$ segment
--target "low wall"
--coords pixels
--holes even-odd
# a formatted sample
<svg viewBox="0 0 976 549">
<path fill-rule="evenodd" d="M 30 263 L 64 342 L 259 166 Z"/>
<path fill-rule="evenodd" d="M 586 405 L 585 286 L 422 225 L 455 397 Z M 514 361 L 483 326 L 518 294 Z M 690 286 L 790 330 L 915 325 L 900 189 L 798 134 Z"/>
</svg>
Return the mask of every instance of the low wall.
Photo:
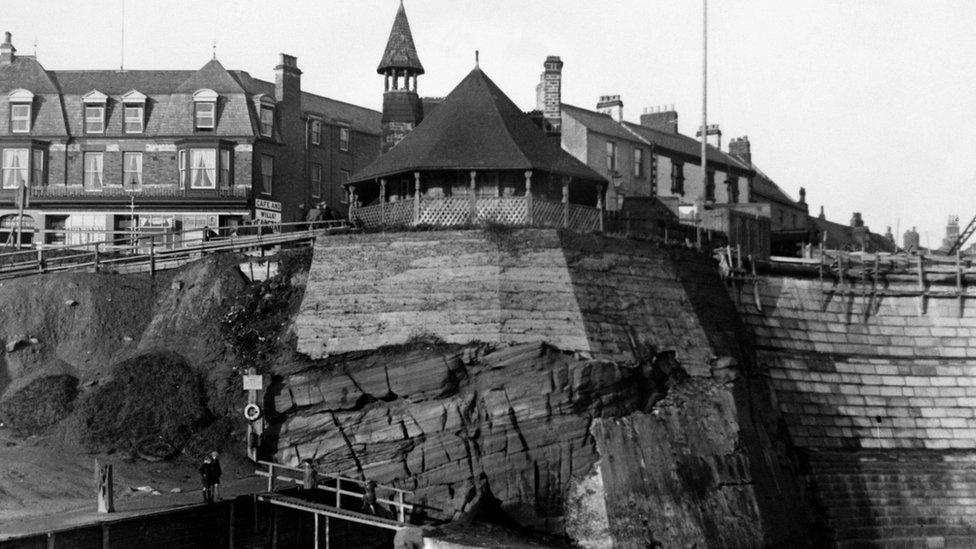
<svg viewBox="0 0 976 549">
<path fill-rule="evenodd" d="M 756 344 L 758 363 L 766 370 L 794 443 L 806 451 L 810 459 L 810 481 L 819 495 L 833 542 L 840 545 L 868 542 L 894 546 L 954 546 L 976 532 L 976 307 L 968 297 L 961 311 L 958 299 L 905 296 L 871 296 L 870 289 L 853 286 L 854 293 L 836 296 L 834 284 L 808 279 L 762 276 L 757 283 L 733 288 L 732 294 Z M 911 290 L 915 287 L 892 285 L 889 290 Z M 757 289 L 762 308 L 758 308 L 753 294 Z"/>
</svg>

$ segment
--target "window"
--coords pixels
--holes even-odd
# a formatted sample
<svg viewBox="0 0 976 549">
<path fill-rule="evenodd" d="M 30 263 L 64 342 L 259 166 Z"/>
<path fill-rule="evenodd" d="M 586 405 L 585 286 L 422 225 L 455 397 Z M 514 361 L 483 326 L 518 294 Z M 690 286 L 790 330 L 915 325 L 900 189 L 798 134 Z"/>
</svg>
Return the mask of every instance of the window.
<svg viewBox="0 0 976 549">
<path fill-rule="evenodd" d="M 28 149 L 6 149 L 3 151 L 2 180 L 2 188 L 7 189 L 16 189 L 23 185 L 27 185 L 28 181 Z"/>
<path fill-rule="evenodd" d="M 182 188 L 186 186 L 187 178 L 187 150 L 179 150 L 179 186 Z"/>
<path fill-rule="evenodd" d="M 230 150 L 224 149 L 220 149 L 220 177 L 219 184 L 221 188 L 229 188 L 231 185 L 231 157 Z"/>
<path fill-rule="evenodd" d="M 46 229 L 49 231 L 45 236 L 46 243 L 51 244 L 66 244 L 66 235 L 65 231 L 67 227 L 67 216 L 58 216 L 46 215 L 45 220 Z"/>
<path fill-rule="evenodd" d="M 705 190 L 705 199 L 708 201 L 715 201 L 715 172 L 711 170 L 707 171 Z"/>
<path fill-rule="evenodd" d="M 44 179 L 44 167 L 45 153 L 43 150 L 35 149 L 32 152 L 31 168 L 32 172 L 31 179 L 31 185 L 36 186 L 43 186 L 45 182 Z"/>
<path fill-rule="evenodd" d="M 190 185 L 190 189 L 213 189 L 216 185 L 216 151 L 213 149 L 190 149 L 189 165 Z"/>
<path fill-rule="evenodd" d="M 322 194 L 321 183 L 322 165 L 314 163 L 310 167 L 310 183 L 312 196 L 316 198 L 320 198 Z"/>
<path fill-rule="evenodd" d="M 262 191 L 263 194 L 272 194 L 274 170 L 274 158 L 269 155 L 261 155 L 261 173 L 263 186 Z"/>
<path fill-rule="evenodd" d="M 315 120 L 313 119 L 311 123 L 311 129 L 310 140 L 313 145 L 320 145 L 321 143 L 322 122 L 319 120 Z"/>
<path fill-rule="evenodd" d="M 140 105 L 127 105 L 124 107 L 125 129 L 125 133 L 142 133 L 144 128 L 144 107 Z"/>
<path fill-rule="evenodd" d="M 274 108 L 267 106 L 262 106 L 260 110 L 260 132 L 262 136 L 268 137 L 272 136 L 274 121 Z"/>
<path fill-rule="evenodd" d="M 347 183 L 349 179 L 351 173 L 347 170 L 340 170 L 341 182 L 343 183 Z M 497 179 L 497 174 L 495 174 L 495 175 Z"/>
<path fill-rule="evenodd" d="M 737 181 L 733 178 L 726 179 L 726 184 L 730 203 L 735 203 L 739 202 L 739 190 Z"/>
<path fill-rule="evenodd" d="M 671 189 L 671 193 L 684 195 L 684 190 L 683 185 L 684 181 L 683 170 L 683 163 L 675 161 L 672 161 L 672 171 L 671 178 L 672 182 Z"/>
<path fill-rule="evenodd" d="M 139 152 L 123 152 L 123 185 L 127 187 L 136 187 L 142 184 L 143 153 Z"/>
<path fill-rule="evenodd" d="M 199 102 L 195 104 L 195 125 L 196 129 L 213 129 L 215 126 L 215 103 L 207 102 Z"/>
<path fill-rule="evenodd" d="M 90 133 L 99 134 L 104 133 L 105 127 L 105 105 L 86 105 L 84 109 L 85 117 L 85 133 Z"/>
<path fill-rule="evenodd" d="M 103 153 L 99 152 L 86 152 L 84 155 L 84 186 L 87 191 L 101 191 L 103 186 Z"/>
<path fill-rule="evenodd" d="M 615 171 L 617 167 L 616 150 L 616 143 L 609 140 L 606 144 L 606 164 L 607 170 L 611 172 Z"/>
<path fill-rule="evenodd" d="M 643 158 L 643 149 L 639 148 L 634 148 L 634 176 L 640 178 L 644 177 Z"/>
<path fill-rule="evenodd" d="M 11 104 L 11 132 L 16 133 L 30 133 L 31 104 L 27 104 Z"/>
<path fill-rule="evenodd" d="M 339 130 L 339 151 L 349 151 L 349 128 L 341 127 Z"/>
</svg>

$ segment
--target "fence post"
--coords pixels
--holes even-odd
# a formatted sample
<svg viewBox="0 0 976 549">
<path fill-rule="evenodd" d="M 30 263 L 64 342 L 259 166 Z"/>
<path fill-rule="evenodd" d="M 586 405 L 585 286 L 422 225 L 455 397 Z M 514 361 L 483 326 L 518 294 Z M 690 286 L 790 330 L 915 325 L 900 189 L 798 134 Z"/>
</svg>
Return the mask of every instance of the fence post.
<svg viewBox="0 0 976 549">
<path fill-rule="evenodd" d="M 419 223 L 420 215 L 420 171 L 414 173 L 414 196 L 415 200 L 414 204 L 413 221 L 414 226 Z"/>
<path fill-rule="evenodd" d="M 477 223 L 477 203 L 476 180 L 476 171 L 470 171 L 469 194 L 469 223 L 473 225 Z"/>
<path fill-rule="evenodd" d="M 336 508 L 341 508 L 341 477 L 337 476 L 335 477 L 336 481 Z"/>
<path fill-rule="evenodd" d="M 269 470 L 269 474 L 267 488 L 268 493 L 274 491 L 274 479 L 275 473 L 274 468 L 274 464 L 270 463 L 268 464 Z"/>
<path fill-rule="evenodd" d="M 94 246 L 94 270 L 96 273 L 99 272 L 99 253 L 100 243 L 96 242 Z"/>
<path fill-rule="evenodd" d="M 155 276 L 155 266 L 156 268 L 155 259 L 155 249 L 154 238 L 150 238 L 150 274 L 153 279 Z"/>
<path fill-rule="evenodd" d="M 563 216 L 563 228 L 568 228 L 570 216 L 569 207 L 569 187 L 570 179 L 564 176 L 562 183 L 563 183 L 562 190 Z"/>
<path fill-rule="evenodd" d="M 599 231 L 604 232 L 604 207 L 603 200 L 604 190 L 602 184 L 598 184 L 598 190 L 597 205 L 599 220 Z"/>
<path fill-rule="evenodd" d="M 398 521 L 404 524 L 405 520 L 404 495 L 402 491 L 397 491 L 397 496 L 396 498 L 398 510 Z"/>
<path fill-rule="evenodd" d="M 43 248 L 39 247 L 37 249 L 37 257 L 38 271 L 42 273 L 44 272 L 43 253 Z"/>
<path fill-rule="evenodd" d="M 533 200 L 531 180 L 532 176 L 532 170 L 524 171 L 525 181 L 525 196 L 527 212 L 526 213 L 526 223 L 529 225 L 533 225 Z"/>
</svg>

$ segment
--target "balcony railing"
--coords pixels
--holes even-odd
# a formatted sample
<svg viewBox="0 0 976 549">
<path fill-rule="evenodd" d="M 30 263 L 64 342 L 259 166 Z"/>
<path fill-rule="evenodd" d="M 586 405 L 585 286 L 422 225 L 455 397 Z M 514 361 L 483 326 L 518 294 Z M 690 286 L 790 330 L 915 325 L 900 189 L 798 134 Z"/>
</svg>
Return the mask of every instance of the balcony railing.
<svg viewBox="0 0 976 549">
<path fill-rule="evenodd" d="M 133 197 L 137 199 L 141 197 L 150 198 L 220 198 L 245 199 L 250 195 L 251 187 L 247 186 L 237 186 L 228 188 L 206 189 L 188 189 L 175 186 L 156 186 L 148 185 L 136 187 L 105 186 L 97 190 L 77 185 L 51 185 L 30 188 L 30 197 L 35 198 L 78 198 L 82 197 L 97 199 L 101 197 L 108 198 Z"/>
</svg>

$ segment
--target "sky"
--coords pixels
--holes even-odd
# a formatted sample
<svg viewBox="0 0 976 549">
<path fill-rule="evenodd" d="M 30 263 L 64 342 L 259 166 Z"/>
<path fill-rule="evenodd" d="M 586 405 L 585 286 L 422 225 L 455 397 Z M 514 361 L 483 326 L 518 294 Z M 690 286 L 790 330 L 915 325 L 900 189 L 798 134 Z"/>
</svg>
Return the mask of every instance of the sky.
<svg viewBox="0 0 976 549">
<path fill-rule="evenodd" d="M 963 226 L 976 214 L 976 1 L 933 0 L 925 4 L 900 0 L 710 0 L 708 8 L 708 121 L 722 127 L 724 148 L 732 137 L 748 135 L 755 163 L 795 199 L 804 186 L 813 216 L 824 206 L 828 219 L 846 224 L 857 210 L 877 233 L 889 226 L 899 234 L 917 225 L 924 245 L 939 245 L 949 215 L 958 215 Z M 123 63 L 129 69 L 197 69 L 215 53 L 224 65 L 270 81 L 280 52 L 298 56 L 304 90 L 379 110 L 384 82 L 376 72 L 399 0 L 324 0 L 306 1 L 206 0 L 88 0 L 83 4 L 64 0 L 0 1 L 0 30 L 11 31 L 20 54 L 35 52 L 46 69 L 112 69 Z M 523 109 L 534 109 L 534 90 L 546 55 L 559 55 L 563 61 L 563 102 L 593 109 L 599 95 L 621 94 L 626 118 L 636 122 L 644 108 L 673 104 L 679 114 L 679 130 L 692 136 L 701 119 L 702 1 L 694 0 L 404 0 L 419 55 L 426 70 L 419 83 L 421 95 L 444 96 L 474 67 L 474 50 L 479 50 L 482 69 Z"/>
</svg>

